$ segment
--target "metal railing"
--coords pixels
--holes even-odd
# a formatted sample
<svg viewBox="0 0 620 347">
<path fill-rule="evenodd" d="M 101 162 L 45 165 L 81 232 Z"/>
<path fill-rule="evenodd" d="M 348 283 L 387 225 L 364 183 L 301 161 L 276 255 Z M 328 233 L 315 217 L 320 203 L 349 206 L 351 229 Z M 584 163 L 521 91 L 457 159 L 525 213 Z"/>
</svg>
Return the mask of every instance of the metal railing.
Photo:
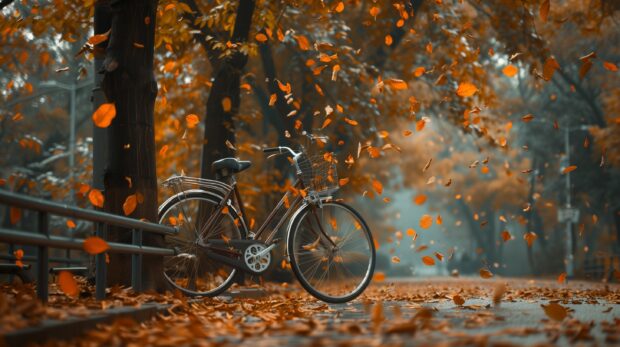
<svg viewBox="0 0 620 347">
<path fill-rule="evenodd" d="M 141 291 L 142 257 L 146 255 L 154 255 L 159 256 L 174 255 L 174 249 L 145 246 L 141 245 L 143 232 L 165 235 L 172 235 L 177 233 L 177 228 L 142 221 L 112 214 L 70 206 L 10 192 L 0 190 L 0 204 L 37 212 L 37 233 L 0 228 L 0 243 L 31 245 L 37 247 L 37 256 L 24 256 L 23 261 L 36 261 L 36 281 L 37 297 L 45 303 L 48 297 L 49 273 L 49 248 L 83 250 L 84 239 L 63 236 L 49 235 L 49 216 L 54 215 L 92 222 L 95 224 L 95 235 L 105 240 L 108 226 L 113 226 L 131 230 L 132 234 L 132 244 L 108 242 L 109 248 L 106 252 L 132 254 L 131 265 L 131 284 L 134 291 Z M 107 265 L 105 253 L 95 255 L 95 276 L 96 298 L 100 300 L 105 299 Z M 74 260 L 50 258 L 54 261 L 68 262 Z M 11 257 L 1 257 L 7 259 Z"/>
</svg>

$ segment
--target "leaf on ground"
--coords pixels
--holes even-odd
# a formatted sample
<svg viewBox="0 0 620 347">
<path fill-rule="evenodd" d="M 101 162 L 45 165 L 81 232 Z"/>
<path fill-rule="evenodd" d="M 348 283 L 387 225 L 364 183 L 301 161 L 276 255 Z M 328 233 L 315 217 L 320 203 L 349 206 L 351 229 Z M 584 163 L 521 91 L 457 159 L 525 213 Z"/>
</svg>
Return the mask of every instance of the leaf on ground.
<svg viewBox="0 0 620 347">
<path fill-rule="evenodd" d="M 562 321 L 567 317 L 568 313 L 568 309 L 565 307 L 559 304 L 555 303 L 550 303 L 547 305 L 541 305 L 546 315 L 553 320 L 561 322 Z"/>
<path fill-rule="evenodd" d="M 456 305 L 461 306 L 465 303 L 465 300 L 459 295 L 457 294 L 452 297 L 453 301 Z"/>
</svg>

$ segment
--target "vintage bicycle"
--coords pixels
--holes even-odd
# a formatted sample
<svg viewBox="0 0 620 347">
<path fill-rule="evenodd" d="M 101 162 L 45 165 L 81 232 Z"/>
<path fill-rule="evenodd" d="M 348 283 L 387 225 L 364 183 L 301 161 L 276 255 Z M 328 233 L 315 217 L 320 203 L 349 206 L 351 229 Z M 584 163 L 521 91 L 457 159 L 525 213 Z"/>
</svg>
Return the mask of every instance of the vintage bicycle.
<svg viewBox="0 0 620 347">
<path fill-rule="evenodd" d="M 215 180 L 173 175 L 162 184 L 174 190 L 174 194 L 159 207 L 159 223 L 178 227 L 179 233 L 165 238 L 166 245 L 176 250 L 175 255 L 164 258 L 164 276 L 171 285 L 187 295 L 198 296 L 216 296 L 228 289 L 235 280 L 238 270 L 255 276 L 264 273 L 273 262 L 272 251 L 281 240 L 275 237 L 278 230 L 288 219 L 285 256 L 302 287 L 315 297 L 328 303 L 342 303 L 354 299 L 364 291 L 373 276 L 375 261 L 375 248 L 371 232 L 359 213 L 349 206 L 332 198 L 339 187 L 335 161 L 327 155 L 308 155 L 303 147 L 297 152 L 288 147 L 263 148 L 266 155 L 288 155 L 291 159 L 298 179 L 287 191 L 256 232 L 249 230 L 242 199 L 234 176 L 250 167 L 251 162 L 229 157 L 213 162 L 212 168 L 216 175 Z"/>
</svg>

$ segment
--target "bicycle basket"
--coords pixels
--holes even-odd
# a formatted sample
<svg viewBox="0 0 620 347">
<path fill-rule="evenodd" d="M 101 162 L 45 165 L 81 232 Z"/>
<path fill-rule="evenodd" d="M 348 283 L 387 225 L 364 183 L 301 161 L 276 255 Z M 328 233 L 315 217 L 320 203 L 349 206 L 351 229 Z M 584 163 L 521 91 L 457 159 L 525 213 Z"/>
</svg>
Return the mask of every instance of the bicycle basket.
<svg viewBox="0 0 620 347">
<path fill-rule="evenodd" d="M 318 195 L 323 196 L 333 193 L 339 189 L 336 162 L 329 155 L 312 155 L 302 154 L 301 158 L 298 158 L 297 163 L 301 172 L 301 178 L 305 186 L 309 188 L 309 192 L 316 192 Z"/>
</svg>

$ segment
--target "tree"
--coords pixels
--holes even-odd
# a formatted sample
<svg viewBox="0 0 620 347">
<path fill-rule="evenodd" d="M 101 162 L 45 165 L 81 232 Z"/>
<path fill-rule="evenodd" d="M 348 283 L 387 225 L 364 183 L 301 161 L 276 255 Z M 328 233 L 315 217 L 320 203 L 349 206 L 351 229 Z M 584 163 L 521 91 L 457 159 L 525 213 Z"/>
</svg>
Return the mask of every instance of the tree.
<svg viewBox="0 0 620 347">
<path fill-rule="evenodd" d="M 102 65 L 104 76 L 101 86 L 108 102 L 114 105 L 116 116 L 106 130 L 107 147 L 108 155 L 103 174 L 105 189 L 105 198 L 104 211 L 112 213 L 131 216 L 157 223 L 157 187 L 153 113 L 155 100 L 157 93 L 157 85 L 153 72 L 153 64 L 157 0 L 141 0 L 139 1 L 113 1 L 109 2 L 110 22 L 109 42 L 105 50 L 105 59 Z M 111 255 L 110 260 L 109 283 L 130 284 L 130 275 L 127 265 L 130 261 L 128 256 Z M 146 288 L 159 289 L 163 286 L 161 257 L 145 257 L 144 264 L 148 264 L 148 270 L 143 272 L 143 281 Z M 132 235 L 127 230 L 115 229 L 108 230 L 110 239 L 129 243 Z M 157 245 L 163 243 L 162 236 L 144 235 L 144 244 Z M 105 145 L 96 142 L 95 146 Z"/>
</svg>

